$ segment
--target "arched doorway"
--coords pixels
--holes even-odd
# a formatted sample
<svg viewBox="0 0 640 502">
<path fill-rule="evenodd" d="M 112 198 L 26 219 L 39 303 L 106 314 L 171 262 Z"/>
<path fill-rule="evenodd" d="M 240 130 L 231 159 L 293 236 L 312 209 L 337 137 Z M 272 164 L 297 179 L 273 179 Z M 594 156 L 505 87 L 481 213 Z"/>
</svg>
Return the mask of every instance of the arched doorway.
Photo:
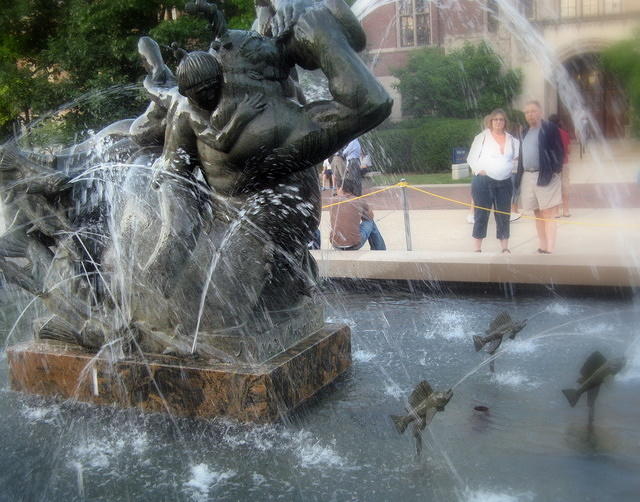
<svg viewBox="0 0 640 502">
<path fill-rule="evenodd" d="M 625 94 L 617 79 L 612 75 L 604 70 L 598 53 L 587 53 L 570 58 L 563 64 L 578 87 L 588 109 L 598 124 L 605 138 L 617 138 L 624 137 L 628 118 L 627 113 L 628 104 Z M 559 100 L 558 105 L 559 114 L 568 128 L 573 132 L 573 125 L 569 113 Z"/>
</svg>

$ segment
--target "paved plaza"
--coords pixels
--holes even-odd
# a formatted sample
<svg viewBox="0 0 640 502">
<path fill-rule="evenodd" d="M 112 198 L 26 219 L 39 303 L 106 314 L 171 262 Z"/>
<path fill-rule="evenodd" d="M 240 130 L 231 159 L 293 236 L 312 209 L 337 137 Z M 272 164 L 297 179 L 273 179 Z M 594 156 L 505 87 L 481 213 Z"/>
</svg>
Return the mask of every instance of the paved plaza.
<svg viewBox="0 0 640 502">
<path fill-rule="evenodd" d="M 610 152 L 599 148 L 593 153 L 589 151 L 580 160 L 576 144 L 570 165 L 572 186 L 571 218 L 558 218 L 559 227 L 556 254 L 620 254 L 628 246 L 640 249 L 640 185 L 636 182 L 640 171 L 640 143 L 626 141 L 608 145 Z M 408 200 L 412 251 L 446 251 L 457 252 L 472 251 L 471 233 L 472 227 L 467 221 L 468 207 L 409 189 L 405 189 Z M 407 250 L 401 188 L 393 188 L 365 199 L 375 211 L 375 219 L 385 239 L 389 250 Z M 537 248 L 535 221 L 525 214 L 520 220 L 512 223 L 510 246 L 512 253 L 533 253 Z M 470 186 L 466 184 L 449 185 L 420 185 L 419 188 L 437 195 L 470 204 Z M 483 244 L 483 252 L 499 251 L 499 244 L 495 237 L 495 222 L 491 216 L 486 240 Z M 328 209 L 324 209 L 321 226 L 323 249 L 330 249 Z M 327 190 L 323 199 L 323 205 L 331 204 L 333 198 Z M 374 191 L 381 187 L 371 187 L 366 191 Z"/>
<path fill-rule="evenodd" d="M 556 250 L 553 255 L 538 255 L 536 251 L 538 246 L 534 220 L 525 215 L 511 225 L 510 249 L 513 255 L 506 258 L 500 254 L 500 247 L 495 235 L 495 223 L 492 216 L 481 254 L 472 252 L 471 225 L 467 221 L 468 207 L 430 195 L 407 189 L 411 235 L 411 253 L 407 249 L 401 188 L 394 188 L 367 198 L 375 213 L 375 219 L 387 244 L 387 257 L 399 261 L 439 263 L 449 263 L 472 260 L 485 265 L 508 262 L 510 267 L 517 267 L 519 262 L 538 263 L 542 268 L 547 265 L 580 262 L 586 267 L 592 266 L 624 267 L 624 274 L 639 270 L 640 228 L 640 186 L 637 179 L 640 171 L 640 142 L 623 141 L 604 145 L 594 145 L 580 158 L 578 145 L 574 145 L 570 166 L 572 186 L 571 218 L 557 218 L 559 224 Z M 386 260 L 379 252 L 362 251 L 354 252 L 332 251 L 329 242 L 329 211 L 324 209 L 321 224 L 322 250 L 315 255 L 322 262 L 337 260 L 350 260 L 349 254 L 356 262 Z M 470 185 L 419 185 L 421 189 L 442 197 L 466 203 L 470 203 Z M 331 204 L 331 194 L 324 192 L 323 205 Z M 356 266 L 352 271 L 357 276 L 371 276 L 371 271 L 359 273 Z M 329 276 L 335 275 L 325 266 L 322 270 Z M 600 280 L 598 272 L 593 272 L 595 284 Z M 381 187 L 369 187 L 367 191 L 377 190 Z"/>
</svg>

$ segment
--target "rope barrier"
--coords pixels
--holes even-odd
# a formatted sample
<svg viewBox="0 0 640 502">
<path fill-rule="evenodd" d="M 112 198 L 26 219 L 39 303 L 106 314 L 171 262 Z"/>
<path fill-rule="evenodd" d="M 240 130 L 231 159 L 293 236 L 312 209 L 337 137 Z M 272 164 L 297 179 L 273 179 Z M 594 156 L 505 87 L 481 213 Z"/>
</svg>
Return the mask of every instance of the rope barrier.
<svg viewBox="0 0 640 502">
<path fill-rule="evenodd" d="M 363 198 L 383 192 L 399 186 L 404 186 L 402 185 L 403 181 L 394 185 L 391 185 L 364 195 L 359 196 L 349 199 L 322 206 L 322 209 L 324 209 L 343 204 L 352 202 L 359 199 Z"/>
<path fill-rule="evenodd" d="M 478 209 L 490 212 L 493 210 L 495 213 L 508 215 L 512 214 L 509 212 L 501 211 L 489 208 L 478 206 L 440 195 L 434 193 L 420 188 L 403 181 L 369 193 L 342 201 L 322 206 L 322 210 L 342 204 L 348 203 L 395 188 L 406 187 L 413 190 L 433 197 L 467 207 Z M 573 225 L 599 227 L 640 228 L 640 224 L 606 223 L 583 221 L 558 221 L 557 219 L 541 218 L 522 214 L 522 218 L 529 219 L 535 221 L 543 221 L 554 222 L 563 225 Z"/>
</svg>

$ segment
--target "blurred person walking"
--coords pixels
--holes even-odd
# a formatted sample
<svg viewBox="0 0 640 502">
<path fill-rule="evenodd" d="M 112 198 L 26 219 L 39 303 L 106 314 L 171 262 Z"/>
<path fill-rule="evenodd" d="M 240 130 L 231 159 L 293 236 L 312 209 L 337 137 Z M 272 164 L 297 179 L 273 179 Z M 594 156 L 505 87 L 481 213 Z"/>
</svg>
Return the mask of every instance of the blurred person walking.
<svg viewBox="0 0 640 502">
<path fill-rule="evenodd" d="M 333 171 L 331 165 L 332 157 L 328 157 L 330 158 L 323 160 L 322 181 L 322 191 L 329 189 L 332 190 L 334 189 L 334 180 Z M 329 185 L 330 186 L 326 187 L 327 180 Z"/>
<path fill-rule="evenodd" d="M 543 113 L 540 103 L 536 101 L 529 101 L 524 108 L 524 112 L 527 125 L 523 131 L 522 147 L 518 162 L 518 170 L 516 184 L 520 189 L 520 206 L 523 211 L 533 211 L 536 218 L 536 228 L 539 241 L 538 254 L 549 254 L 554 251 L 557 231 L 557 224 L 554 219 L 558 207 L 561 203 L 561 181 L 560 177 L 564 152 L 559 131 L 556 125 L 542 118 Z"/>
<path fill-rule="evenodd" d="M 570 151 L 570 135 L 563 127 L 563 123 L 557 114 L 554 114 L 549 117 L 549 121 L 553 123 L 558 127 L 564 151 L 561 178 L 562 211 L 557 214 L 556 217 L 571 217 L 569 206 L 570 184 L 570 172 L 568 162 Z"/>
<path fill-rule="evenodd" d="M 510 235 L 510 211 L 513 189 L 511 174 L 514 163 L 519 155 L 519 141 L 506 131 L 508 124 L 506 113 L 500 109 L 496 109 L 486 118 L 485 125 L 488 127 L 475 137 L 468 155 L 467 161 L 474 175 L 471 186 L 474 205 L 479 206 L 474 209 L 474 224 L 472 234 L 475 252 L 481 252 L 482 242 L 486 236 L 491 207 L 493 208 L 496 225 L 496 236 L 499 241 L 503 253 L 510 253 L 508 242 Z"/>
<path fill-rule="evenodd" d="M 342 150 L 346 163 L 346 169 L 344 175 L 345 180 L 351 180 L 353 184 L 354 195 L 358 196 L 362 195 L 362 184 L 361 180 L 362 176 L 360 172 L 360 166 L 361 148 L 359 140 L 356 138 L 346 145 Z"/>
<path fill-rule="evenodd" d="M 360 169 L 361 177 L 365 177 L 368 174 L 373 171 L 371 159 L 369 154 L 368 154 L 364 152 L 363 153 L 360 160 Z"/>
<path fill-rule="evenodd" d="M 334 185 L 336 189 L 340 187 L 345 176 L 346 166 L 346 162 L 342 152 L 340 151 L 333 155 L 331 162 L 331 167 L 333 175 L 334 181 Z"/>
</svg>

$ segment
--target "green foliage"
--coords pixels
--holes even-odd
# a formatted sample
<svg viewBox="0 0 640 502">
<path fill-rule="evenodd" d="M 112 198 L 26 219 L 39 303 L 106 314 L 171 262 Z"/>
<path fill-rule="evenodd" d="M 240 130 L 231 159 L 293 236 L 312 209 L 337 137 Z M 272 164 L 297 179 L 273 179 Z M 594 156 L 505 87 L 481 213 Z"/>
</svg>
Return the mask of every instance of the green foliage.
<svg viewBox="0 0 640 502">
<path fill-rule="evenodd" d="M 62 9 L 61 2 L 46 0 L 14 0 L 1 7 L 0 14 L 0 128 L 5 132 L 11 130 L 11 122 L 20 116 L 29 121 L 33 112 L 37 113 L 52 106 L 59 97 L 55 92 L 48 91 L 50 71 L 41 61 L 41 52 L 46 49 L 49 38 L 58 34 Z"/>
<path fill-rule="evenodd" d="M 137 51 L 137 42 L 140 36 L 151 34 L 162 44 L 168 45 L 173 41 L 190 50 L 207 48 L 210 42 L 210 34 L 204 20 L 184 16 L 175 21 L 165 21 L 165 14 L 173 8 L 183 9 L 187 0 L 13 0 L 0 10 L 0 134 L 10 132 L 12 122 L 18 121 L 25 124 L 65 102 L 73 103 L 58 126 L 67 134 L 69 130 L 101 127 L 120 118 L 133 116 L 141 111 L 148 99 L 140 93 L 125 92 L 121 95 L 108 89 L 129 86 L 140 80 L 144 73 Z M 253 0 L 235 0 L 221 3 L 230 28 L 249 28 L 254 15 Z M 171 52 L 165 49 L 164 54 L 168 63 L 172 63 Z M 88 93 L 88 97 L 75 104 L 75 99 Z"/>
<path fill-rule="evenodd" d="M 365 140 L 365 149 L 370 150 L 376 168 L 387 174 L 408 172 L 421 173 L 429 173 L 450 171 L 451 165 L 451 155 L 454 147 L 464 147 L 469 148 L 474 137 L 481 129 L 479 121 L 474 119 L 440 118 L 430 117 L 425 119 L 405 121 L 386 129 L 377 129 L 368 134 Z"/>
<path fill-rule="evenodd" d="M 386 174 L 399 173 L 412 170 L 412 160 L 411 151 L 413 143 L 412 129 L 391 128 L 387 129 L 382 129 L 378 128 L 368 133 L 360 139 L 363 144 L 364 150 L 370 154 L 375 170 L 380 171 Z"/>
<path fill-rule="evenodd" d="M 522 78 L 519 70 L 504 71 L 500 60 L 487 44 L 483 42 L 477 45 L 466 44 L 461 48 L 445 55 L 439 48 L 426 48 L 412 53 L 406 66 L 392 73 L 400 80 L 397 86 L 402 96 L 403 113 L 414 117 L 433 116 L 468 118 L 483 116 L 496 108 L 506 108 L 520 91 Z"/>
<path fill-rule="evenodd" d="M 238 29 L 250 29 L 251 26 L 255 17 L 254 0 L 234 0 L 218 4 L 223 10 L 229 28 Z"/>
<path fill-rule="evenodd" d="M 633 38 L 616 43 L 604 51 L 602 55 L 602 61 L 604 68 L 614 74 L 620 81 L 625 89 L 631 108 L 631 121 L 633 130 L 636 135 L 640 137 L 640 30 L 635 33 Z"/>
<path fill-rule="evenodd" d="M 187 16 L 183 16 L 175 20 L 168 20 L 162 22 L 150 30 L 150 36 L 156 40 L 160 45 L 169 46 L 172 42 L 176 42 L 178 46 L 189 51 L 198 50 L 207 50 L 210 43 L 210 30 L 207 21 L 201 18 Z"/>
</svg>

